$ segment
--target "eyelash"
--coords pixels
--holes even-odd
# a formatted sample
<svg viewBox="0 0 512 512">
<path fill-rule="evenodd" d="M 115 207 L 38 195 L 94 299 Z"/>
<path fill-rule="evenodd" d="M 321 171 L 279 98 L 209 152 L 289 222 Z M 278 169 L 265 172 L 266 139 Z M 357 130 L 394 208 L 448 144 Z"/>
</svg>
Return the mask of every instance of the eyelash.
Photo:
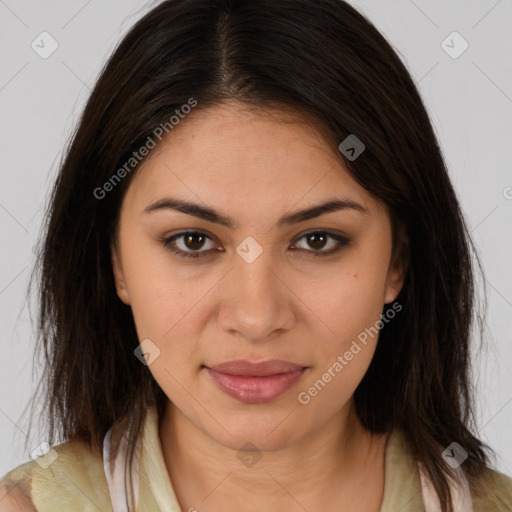
<svg viewBox="0 0 512 512">
<path fill-rule="evenodd" d="M 185 231 L 164 239 L 161 242 L 164 247 L 181 257 L 192 258 L 205 257 L 202 255 L 208 255 L 211 250 L 205 251 L 198 251 L 192 252 L 184 251 L 175 247 L 172 243 L 177 239 L 192 234 L 202 235 L 211 240 L 213 239 L 208 235 L 200 231 Z M 295 243 L 312 234 L 324 234 L 338 242 L 337 246 L 327 251 L 305 251 L 311 253 L 311 256 L 315 258 L 334 254 L 350 243 L 350 240 L 343 236 L 332 232 L 321 230 L 315 230 L 303 234 Z"/>
</svg>

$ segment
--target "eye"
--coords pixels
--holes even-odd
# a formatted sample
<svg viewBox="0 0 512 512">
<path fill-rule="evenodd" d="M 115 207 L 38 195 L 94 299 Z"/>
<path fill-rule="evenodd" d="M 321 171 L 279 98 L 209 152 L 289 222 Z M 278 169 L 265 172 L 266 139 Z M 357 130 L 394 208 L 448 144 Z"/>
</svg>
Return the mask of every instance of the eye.
<svg viewBox="0 0 512 512">
<path fill-rule="evenodd" d="M 204 233 L 197 231 L 188 231 L 177 234 L 165 239 L 162 241 L 163 245 L 176 254 L 183 257 L 188 257 L 197 258 L 204 252 L 208 252 L 212 249 L 205 251 L 199 251 L 199 249 L 203 248 L 205 240 L 212 242 L 212 239 Z M 182 239 L 179 243 L 175 241 Z"/>
<path fill-rule="evenodd" d="M 316 249 L 313 251 L 309 251 L 306 246 L 307 251 L 312 253 L 312 257 L 324 256 L 336 253 L 344 246 L 350 243 L 350 240 L 339 234 L 327 231 L 311 231 L 301 236 L 298 240 L 299 242 L 304 239 L 310 248 Z M 320 249 L 324 249 L 327 245 L 329 250 L 318 250 Z M 331 244 L 327 243 L 330 238 L 331 240 Z M 294 246 L 298 246 L 297 242 Z"/>
<path fill-rule="evenodd" d="M 162 240 L 162 245 L 174 253 L 181 257 L 189 257 L 196 258 L 204 256 L 204 253 L 211 253 L 213 249 L 211 245 L 204 250 L 207 241 L 214 245 L 211 237 L 203 232 L 197 231 L 186 231 Z M 333 232 L 317 230 L 302 235 L 298 240 L 299 243 L 303 238 L 313 251 L 306 249 L 306 252 L 310 252 L 313 257 L 324 256 L 336 253 L 344 246 L 350 243 L 350 240 L 343 236 Z M 293 250 L 305 248 L 298 247 L 298 243 L 296 242 Z M 330 239 L 335 242 L 330 244 L 326 243 Z M 329 246 L 329 250 L 319 250 Z"/>
</svg>

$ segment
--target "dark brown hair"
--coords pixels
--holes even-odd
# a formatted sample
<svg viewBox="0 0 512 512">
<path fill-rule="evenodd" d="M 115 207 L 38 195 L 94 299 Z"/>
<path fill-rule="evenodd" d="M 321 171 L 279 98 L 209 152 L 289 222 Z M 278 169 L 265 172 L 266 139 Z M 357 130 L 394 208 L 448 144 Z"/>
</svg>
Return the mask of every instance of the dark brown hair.
<svg viewBox="0 0 512 512">
<path fill-rule="evenodd" d="M 456 441 L 470 454 L 463 467 L 470 481 L 477 480 L 488 462 L 491 450 L 471 432 L 476 432 L 470 376 L 470 330 L 475 316 L 483 326 L 483 317 L 474 304 L 474 274 L 472 254 L 481 268 L 426 110 L 408 71 L 388 42 L 363 15 L 342 0 L 164 0 L 133 26 L 108 60 L 90 96 L 63 160 L 50 199 L 35 274 L 39 282 L 38 348 L 43 349 L 46 367 L 43 379 L 50 445 L 57 439 L 81 439 L 99 448 L 106 432 L 116 421 L 131 419 L 135 426 L 129 443 L 132 447 L 143 421 L 146 405 L 156 404 L 161 415 L 167 399 L 146 366 L 133 355 L 138 341 L 131 308 L 122 303 L 116 294 L 110 254 L 123 196 L 138 166 L 99 200 L 94 193 L 143 146 L 148 137 L 193 97 L 201 110 L 233 98 L 258 111 L 291 108 L 322 128 L 326 139 L 360 185 L 387 203 L 392 217 L 394 249 L 408 270 L 404 286 L 397 300 L 404 308 L 394 320 L 382 327 L 374 359 L 354 395 L 361 423 L 372 432 L 387 432 L 396 427 L 402 428 L 414 456 L 424 464 L 440 498 L 443 512 L 452 511 L 447 478 L 452 472 L 438 449 Z M 363 153 L 351 162 L 336 147 L 352 133 L 366 145 Z"/>
</svg>

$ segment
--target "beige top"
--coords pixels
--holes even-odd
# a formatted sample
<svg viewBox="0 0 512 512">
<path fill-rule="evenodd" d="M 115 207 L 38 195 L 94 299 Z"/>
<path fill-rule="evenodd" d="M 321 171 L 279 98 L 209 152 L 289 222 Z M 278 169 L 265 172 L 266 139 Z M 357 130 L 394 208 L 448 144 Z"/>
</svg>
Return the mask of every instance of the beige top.
<svg viewBox="0 0 512 512">
<path fill-rule="evenodd" d="M 4 475 L 0 481 L 0 512 L 26 511 L 49 512 L 112 512 L 112 502 L 101 452 L 92 450 L 82 441 L 69 441 L 56 446 L 44 456 L 21 465 Z M 137 512 L 183 512 L 179 505 L 165 465 L 158 432 L 158 417 L 156 408 L 152 407 L 148 411 L 142 434 Z M 395 429 L 390 435 L 386 446 L 385 463 L 385 484 L 383 501 L 380 512 L 430 512 L 424 501 L 418 466 L 410 455 L 401 432 Z M 478 491 L 471 490 L 473 512 L 512 512 L 512 479 L 500 473 L 488 470 Z"/>
</svg>

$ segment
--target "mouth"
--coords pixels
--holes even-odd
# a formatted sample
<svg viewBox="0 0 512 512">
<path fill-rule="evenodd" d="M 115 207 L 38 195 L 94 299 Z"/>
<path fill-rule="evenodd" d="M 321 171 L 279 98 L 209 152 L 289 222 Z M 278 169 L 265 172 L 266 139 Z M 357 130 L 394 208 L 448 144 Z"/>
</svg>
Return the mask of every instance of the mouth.
<svg viewBox="0 0 512 512">
<path fill-rule="evenodd" d="M 210 367 L 204 367 L 222 391 L 241 402 L 254 404 L 268 402 L 283 394 L 299 380 L 307 368 L 287 361 L 273 359 L 259 362 L 252 362 L 244 360 L 229 361 Z"/>
</svg>

